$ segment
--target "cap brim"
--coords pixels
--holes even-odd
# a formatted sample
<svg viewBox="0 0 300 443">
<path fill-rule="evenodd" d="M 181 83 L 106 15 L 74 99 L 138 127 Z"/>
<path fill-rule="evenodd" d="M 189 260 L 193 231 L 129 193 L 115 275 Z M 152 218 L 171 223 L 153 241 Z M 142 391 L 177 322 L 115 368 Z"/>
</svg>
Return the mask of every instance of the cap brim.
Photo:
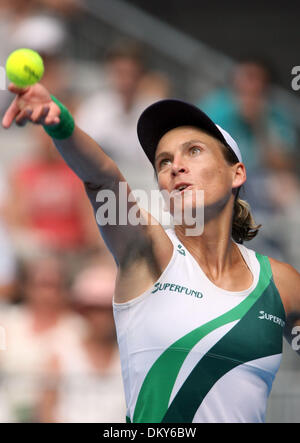
<svg viewBox="0 0 300 443">
<path fill-rule="evenodd" d="M 155 152 L 159 141 L 165 133 L 179 126 L 194 126 L 204 130 L 222 142 L 222 143 L 230 148 L 224 137 L 215 124 L 205 113 L 195 106 L 180 100 L 172 99 L 166 99 L 154 103 L 144 110 L 138 121 L 137 128 L 137 132 L 140 143 L 145 153 L 154 167 L 155 159 Z"/>
</svg>

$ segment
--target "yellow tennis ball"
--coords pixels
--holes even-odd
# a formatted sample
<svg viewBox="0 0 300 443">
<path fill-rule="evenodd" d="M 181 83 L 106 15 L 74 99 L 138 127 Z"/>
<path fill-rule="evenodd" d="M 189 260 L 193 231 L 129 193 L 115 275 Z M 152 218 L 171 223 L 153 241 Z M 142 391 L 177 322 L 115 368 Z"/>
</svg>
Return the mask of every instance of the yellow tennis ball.
<svg viewBox="0 0 300 443">
<path fill-rule="evenodd" d="M 43 61 L 41 57 L 37 52 L 30 49 L 23 49 L 25 48 L 16 50 L 10 54 L 7 60 L 6 65 L 6 70 L 7 76 L 12 83 L 19 87 L 26 87 L 34 84 L 40 81 L 44 73 L 44 66 Z"/>
</svg>

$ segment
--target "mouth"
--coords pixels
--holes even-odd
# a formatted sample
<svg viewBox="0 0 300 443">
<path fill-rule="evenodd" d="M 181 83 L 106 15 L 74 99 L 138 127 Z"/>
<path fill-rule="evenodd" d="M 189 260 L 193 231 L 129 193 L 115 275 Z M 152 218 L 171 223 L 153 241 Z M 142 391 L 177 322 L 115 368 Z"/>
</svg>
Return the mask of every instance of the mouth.
<svg viewBox="0 0 300 443">
<path fill-rule="evenodd" d="M 189 183 L 178 183 L 173 190 L 172 190 L 170 195 L 174 197 L 174 196 L 182 194 L 187 190 L 192 188 L 192 185 Z"/>
<path fill-rule="evenodd" d="M 176 185 L 172 192 L 173 193 L 182 193 L 188 189 L 191 189 L 192 185 L 187 183 L 180 183 Z"/>
</svg>

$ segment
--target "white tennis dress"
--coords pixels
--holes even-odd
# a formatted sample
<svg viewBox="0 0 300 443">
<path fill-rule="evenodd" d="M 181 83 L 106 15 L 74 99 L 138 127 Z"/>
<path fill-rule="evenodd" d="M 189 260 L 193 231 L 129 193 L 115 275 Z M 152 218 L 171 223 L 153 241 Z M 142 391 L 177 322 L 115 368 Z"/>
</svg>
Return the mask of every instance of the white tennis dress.
<svg viewBox="0 0 300 443">
<path fill-rule="evenodd" d="M 174 246 L 172 258 L 157 282 L 142 295 L 126 303 L 113 303 L 127 408 L 127 421 L 152 423 L 233 422 L 264 422 L 267 400 L 276 373 L 281 362 L 283 329 L 285 321 L 285 314 L 281 299 L 273 280 L 269 259 L 241 245 L 237 245 L 254 277 L 251 287 L 245 291 L 233 292 L 220 289 L 209 280 L 193 257 L 177 238 L 173 230 L 166 230 Z"/>
</svg>

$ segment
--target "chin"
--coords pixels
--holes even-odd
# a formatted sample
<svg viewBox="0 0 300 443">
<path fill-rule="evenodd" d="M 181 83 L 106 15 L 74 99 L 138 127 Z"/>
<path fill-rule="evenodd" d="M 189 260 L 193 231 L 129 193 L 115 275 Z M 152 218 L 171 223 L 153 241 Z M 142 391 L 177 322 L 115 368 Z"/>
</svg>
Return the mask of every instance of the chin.
<svg viewBox="0 0 300 443">
<path fill-rule="evenodd" d="M 197 225 L 202 226 L 204 219 L 204 192 L 188 191 L 184 193 L 174 197 L 171 201 L 171 208 L 170 212 L 172 216 L 175 224 L 190 227 Z"/>
</svg>

